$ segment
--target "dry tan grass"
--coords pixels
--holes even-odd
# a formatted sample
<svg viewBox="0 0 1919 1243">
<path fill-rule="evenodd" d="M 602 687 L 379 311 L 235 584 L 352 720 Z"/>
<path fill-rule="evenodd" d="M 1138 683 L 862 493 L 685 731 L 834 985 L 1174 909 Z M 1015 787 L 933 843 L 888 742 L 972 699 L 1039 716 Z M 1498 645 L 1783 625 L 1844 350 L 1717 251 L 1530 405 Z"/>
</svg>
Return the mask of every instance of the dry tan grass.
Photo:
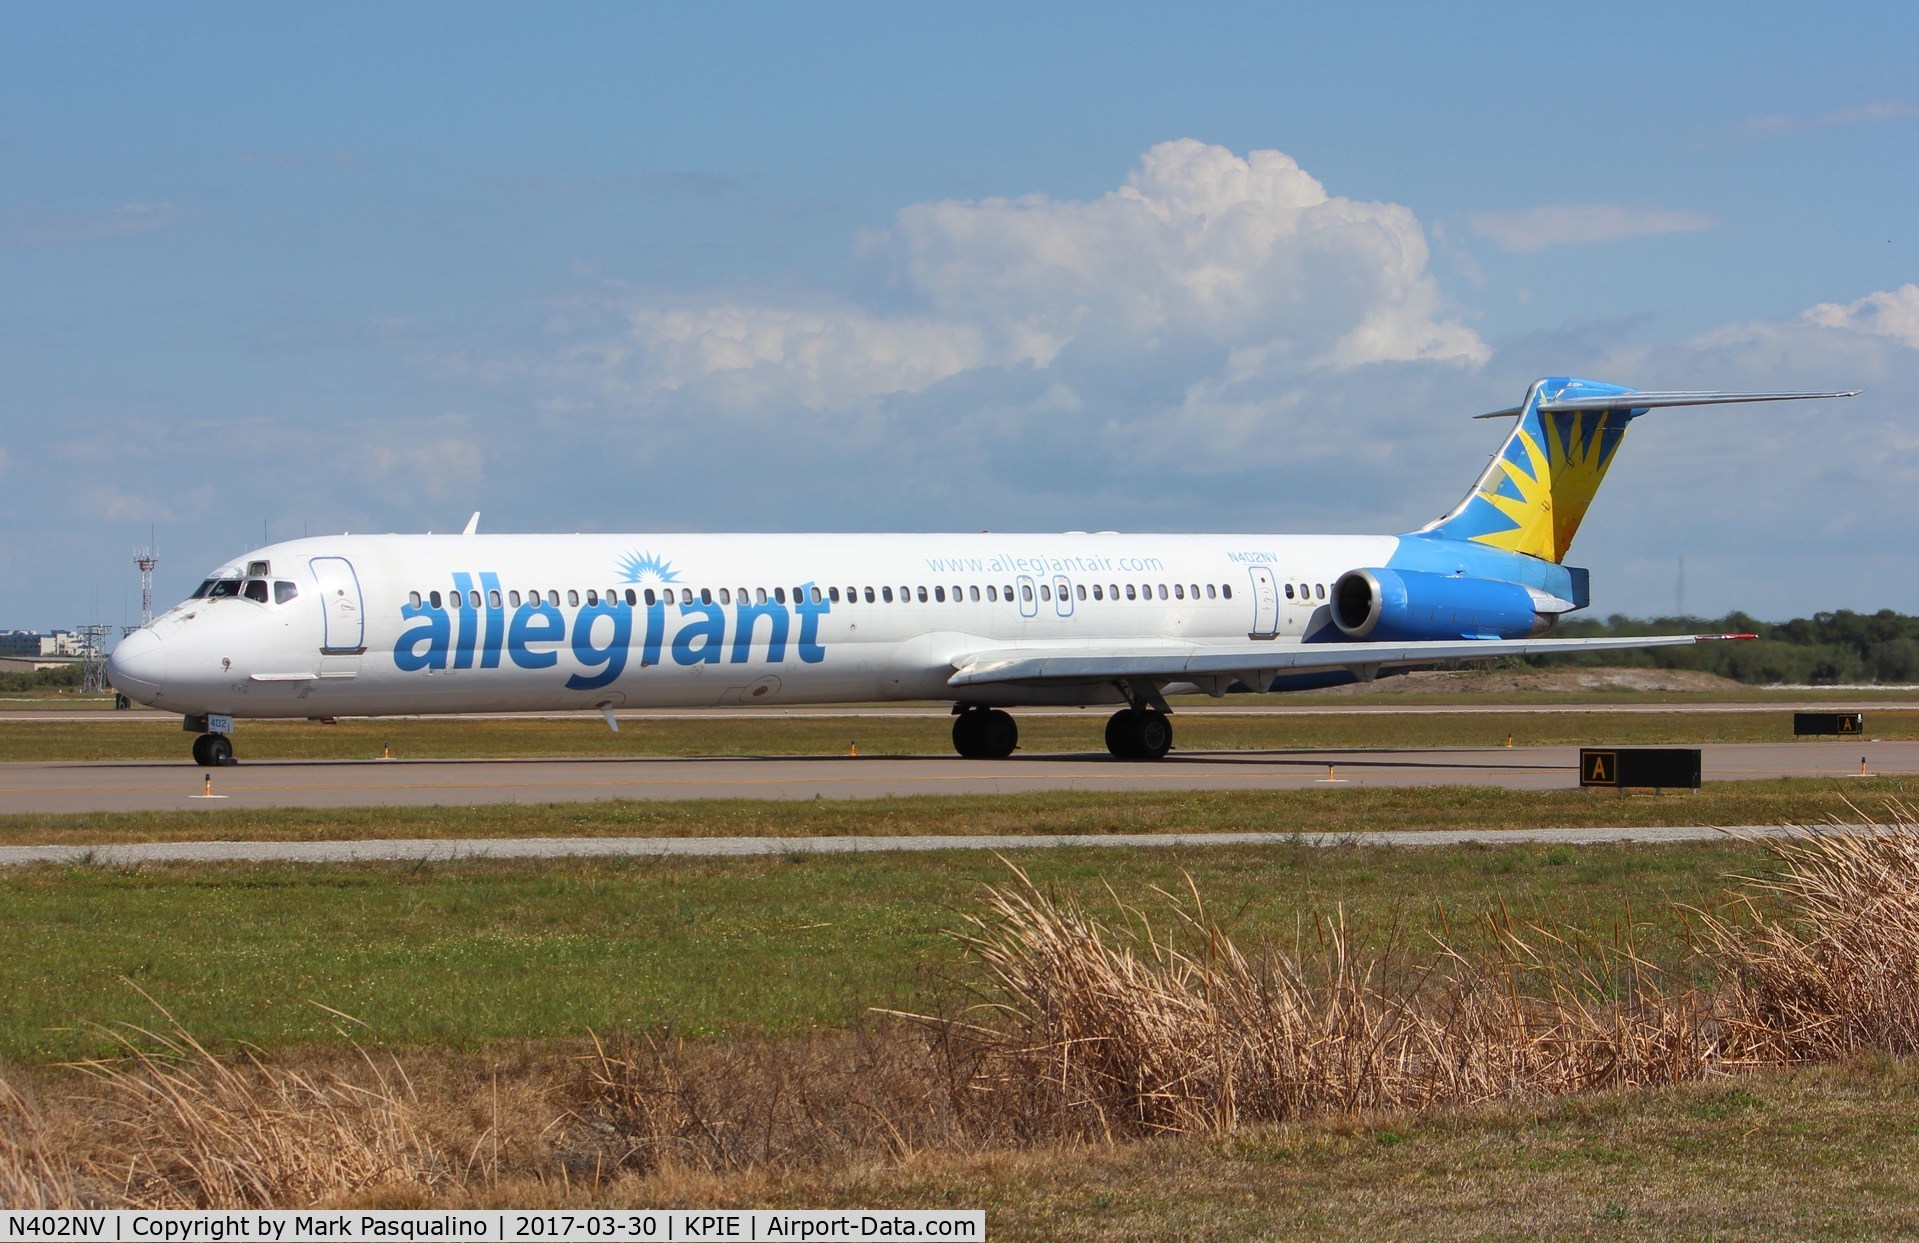
<svg viewBox="0 0 1919 1243">
<path fill-rule="evenodd" d="M 1774 879 L 1748 879 L 1736 917 L 1702 917 L 1703 940 L 1727 975 L 1717 1000 L 1731 1050 L 1754 1061 L 1782 1063 L 1830 1060 L 1869 1051 L 1903 1055 L 1919 1052 L 1919 817 L 1909 805 L 1892 805 L 1887 823 L 1818 830 L 1765 843 L 1783 867 Z M 1778 898 L 1786 914 L 1768 918 L 1749 897 L 1753 890 Z"/>
<path fill-rule="evenodd" d="M 0 1080 L 0 1204 L 19 1209 L 46 1209 L 80 1204 L 84 1200 L 66 1156 L 59 1151 L 48 1124 L 36 1107 L 4 1080 Z"/>
<path fill-rule="evenodd" d="M 1629 944 L 1577 944 L 1564 933 L 1494 921 L 1495 958 L 1475 958 L 1445 949 L 1423 963 L 1401 949 L 1359 962 L 1340 918 L 1318 921 L 1290 953 L 1273 946 L 1248 955 L 1208 917 L 1199 893 L 1169 899 L 1170 927 L 1161 930 L 1135 909 L 1125 929 L 1108 929 L 1072 900 L 1054 901 L 1015 868 L 1015 883 L 992 889 L 967 941 L 998 994 L 965 1032 L 990 1052 L 975 1088 L 1023 1095 L 1043 1084 L 1077 1131 L 1110 1138 L 1163 1131 L 1225 1133 L 1246 1124 L 1324 1115 L 1407 1110 L 1679 1081 L 1700 1074 L 1709 1059 L 1711 1022 L 1690 991 L 1661 991 L 1662 978 Z"/>
<path fill-rule="evenodd" d="M 309 1076 L 246 1052 L 229 1060 L 207 1050 L 164 1012 L 166 1027 L 109 1029 L 124 1051 L 123 1057 L 79 1064 L 105 1088 L 101 1113 L 108 1142 L 92 1162 L 101 1175 L 117 1176 L 119 1200 L 133 1207 L 230 1209 L 422 1198 L 450 1183 L 449 1164 L 414 1124 L 418 1101 L 397 1062 L 382 1063 L 365 1053 L 361 1082 L 339 1075 Z"/>
<path fill-rule="evenodd" d="M 336 1053 L 289 1060 L 211 1052 L 172 1021 L 114 1030 L 119 1055 L 83 1064 L 85 1089 L 57 1098 L 0 1084 L 0 1199 L 17 1206 L 260 1207 L 578 1202 L 640 1195 L 709 1203 L 825 1170 L 870 1171 L 1165 1133 L 1222 1135 L 1304 1118 L 1366 1119 L 1686 1082 L 1755 1065 L 1829 1060 L 1866 1051 L 1919 1053 L 1919 818 L 1902 806 L 1885 823 L 1766 842 L 1781 871 L 1747 885 L 1732 912 L 1696 915 L 1700 961 L 1720 974 L 1713 989 L 1676 981 L 1642 957 L 1628 930 L 1599 938 L 1489 915 L 1472 952 L 1395 936 L 1386 952 L 1362 957 L 1339 915 L 1302 926 L 1288 948 L 1242 949 L 1212 917 L 1197 889 L 1164 897 L 1169 914 L 1156 923 L 1134 908 L 1114 928 L 1020 874 L 990 891 L 963 935 L 983 975 L 985 1000 L 970 1014 L 783 1039 L 690 1042 L 659 1033 L 567 1050 L 542 1045 L 487 1055 Z"/>
</svg>

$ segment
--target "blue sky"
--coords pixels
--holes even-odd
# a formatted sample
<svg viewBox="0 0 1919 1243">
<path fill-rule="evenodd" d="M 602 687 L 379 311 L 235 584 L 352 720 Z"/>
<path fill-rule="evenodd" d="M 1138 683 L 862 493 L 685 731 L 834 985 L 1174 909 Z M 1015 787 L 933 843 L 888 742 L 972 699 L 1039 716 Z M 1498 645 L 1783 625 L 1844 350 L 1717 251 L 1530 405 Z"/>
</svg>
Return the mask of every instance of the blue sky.
<svg viewBox="0 0 1919 1243">
<path fill-rule="evenodd" d="M 243 548 L 305 531 L 457 529 L 478 508 L 485 530 L 941 529 L 1406 530 L 1462 496 L 1501 433 L 1465 416 L 1513 403 L 1536 375 L 1581 374 L 1642 387 L 1868 388 L 1847 404 L 1665 412 L 1638 423 L 1570 558 L 1591 568 L 1598 611 L 1670 611 L 1683 557 L 1687 608 L 1785 617 L 1831 607 L 1919 609 L 1909 544 L 1919 524 L 1919 434 L 1905 410 L 1919 375 L 1919 99 L 1908 74 L 1919 18 L 1910 4 L 1764 14 L 1734 5 L 1456 8 L 1088 5 L 11 6 L 0 54 L 0 626 L 55 627 L 137 614 L 132 550 L 157 532 L 163 604 Z"/>
</svg>

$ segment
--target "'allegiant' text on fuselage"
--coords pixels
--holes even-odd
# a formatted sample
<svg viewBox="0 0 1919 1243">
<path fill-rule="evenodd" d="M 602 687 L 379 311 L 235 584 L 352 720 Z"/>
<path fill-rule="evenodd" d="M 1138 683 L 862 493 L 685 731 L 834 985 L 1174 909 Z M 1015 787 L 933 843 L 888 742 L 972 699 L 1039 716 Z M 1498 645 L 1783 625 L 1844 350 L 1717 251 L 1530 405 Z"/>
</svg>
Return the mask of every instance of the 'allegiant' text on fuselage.
<svg viewBox="0 0 1919 1243">
<path fill-rule="evenodd" d="M 402 671 L 501 667 L 502 658 L 523 669 L 554 668 L 561 650 L 569 650 L 585 671 L 568 676 L 568 690 L 593 690 L 612 684 L 625 670 L 630 651 L 638 651 L 642 667 L 660 664 L 667 654 L 678 666 L 747 662 L 763 642 L 758 658 L 769 665 L 785 662 L 794 614 L 798 616 L 797 655 L 806 664 L 823 662 L 826 652 L 818 639 L 819 619 L 832 608 L 809 581 L 796 589 L 792 606 L 773 600 L 733 603 L 729 642 L 729 606 L 698 600 L 657 598 L 636 607 L 614 592 L 571 610 L 571 618 L 556 605 L 534 596 L 514 609 L 503 604 L 496 572 L 454 573 L 448 609 L 426 602 L 401 606 L 402 619 L 410 624 L 395 644 L 393 663 Z M 634 646 L 635 613 L 643 614 L 644 630 Z M 668 635 L 668 606 L 677 611 L 676 626 Z"/>
</svg>

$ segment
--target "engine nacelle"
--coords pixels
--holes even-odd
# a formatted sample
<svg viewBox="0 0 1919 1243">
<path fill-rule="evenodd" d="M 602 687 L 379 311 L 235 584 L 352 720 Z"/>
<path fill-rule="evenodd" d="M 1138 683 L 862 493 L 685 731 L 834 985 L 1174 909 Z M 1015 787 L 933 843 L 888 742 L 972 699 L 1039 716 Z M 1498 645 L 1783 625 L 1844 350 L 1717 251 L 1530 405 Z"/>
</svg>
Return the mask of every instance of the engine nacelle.
<svg viewBox="0 0 1919 1243">
<path fill-rule="evenodd" d="M 1332 618 L 1341 632 L 1353 640 L 1404 641 L 1535 637 L 1553 628 L 1559 614 L 1539 607 L 1554 602 L 1522 585 L 1505 581 L 1368 567 L 1347 572 L 1335 584 L 1331 606 Z"/>
</svg>

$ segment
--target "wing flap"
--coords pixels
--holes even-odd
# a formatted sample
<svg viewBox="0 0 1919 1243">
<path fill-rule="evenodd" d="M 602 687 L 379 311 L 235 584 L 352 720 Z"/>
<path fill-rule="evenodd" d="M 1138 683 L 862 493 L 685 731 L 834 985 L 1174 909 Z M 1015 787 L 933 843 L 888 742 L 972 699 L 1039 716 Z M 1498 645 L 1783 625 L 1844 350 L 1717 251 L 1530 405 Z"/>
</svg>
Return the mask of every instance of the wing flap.
<svg viewBox="0 0 1919 1243">
<path fill-rule="evenodd" d="M 956 657 L 948 685 L 954 688 L 1003 684 L 1088 683 L 1134 680 L 1169 682 L 1237 675 L 1250 685 L 1262 685 L 1278 673 L 1405 666 L 1517 656 L 1648 648 L 1752 637 L 1741 635 L 1672 635 L 1623 638 L 1484 640 L 1440 642 L 1195 645 L 1153 648 L 1083 645 L 1056 648 L 985 651 Z"/>
</svg>

